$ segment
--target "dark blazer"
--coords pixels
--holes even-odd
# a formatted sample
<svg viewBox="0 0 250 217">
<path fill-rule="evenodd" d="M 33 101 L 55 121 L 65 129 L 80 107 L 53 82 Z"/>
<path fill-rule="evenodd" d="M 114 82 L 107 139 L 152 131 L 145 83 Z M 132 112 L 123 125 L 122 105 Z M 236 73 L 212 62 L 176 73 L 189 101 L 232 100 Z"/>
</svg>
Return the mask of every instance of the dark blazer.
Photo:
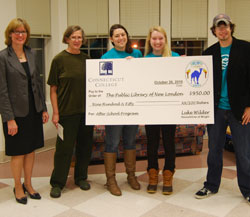
<svg viewBox="0 0 250 217">
<path fill-rule="evenodd" d="M 16 117 L 25 117 L 29 112 L 28 86 L 28 79 L 25 71 L 23 67 L 17 57 L 12 47 L 10 46 L 0 52 L 0 113 L 2 117 L 2 121 L 4 122 L 12 120 Z M 31 76 L 32 90 L 33 90 L 36 112 L 47 111 L 42 86 L 42 81 L 40 77 L 40 73 L 35 60 L 35 54 L 33 50 L 25 45 L 24 50 L 28 63 Z"/>
<path fill-rule="evenodd" d="M 238 121 L 242 121 L 242 116 L 246 107 L 250 107 L 250 43 L 242 40 L 237 39 L 233 37 L 232 47 L 231 47 L 227 72 L 227 81 L 229 102 L 231 107 L 231 110 L 233 114 Z M 220 47 L 219 41 L 213 45 L 206 49 L 203 53 L 203 55 L 213 55 L 213 70 L 214 92 L 214 100 L 215 110 L 218 106 L 221 93 L 222 75 L 222 67 Z"/>
</svg>

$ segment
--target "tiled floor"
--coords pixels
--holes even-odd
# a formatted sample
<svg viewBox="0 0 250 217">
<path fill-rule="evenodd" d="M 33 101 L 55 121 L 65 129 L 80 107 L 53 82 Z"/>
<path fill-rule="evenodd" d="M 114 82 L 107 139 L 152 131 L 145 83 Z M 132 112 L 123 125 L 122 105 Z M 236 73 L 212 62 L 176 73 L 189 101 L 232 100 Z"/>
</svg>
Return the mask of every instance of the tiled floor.
<svg viewBox="0 0 250 217">
<path fill-rule="evenodd" d="M 91 190 L 87 191 L 82 191 L 75 185 L 72 177 L 73 173 L 73 169 L 71 169 L 69 178 L 66 187 L 63 191 L 61 198 L 55 199 L 50 198 L 49 193 L 50 189 L 49 180 L 53 165 L 53 156 L 54 150 L 43 152 L 36 155 L 36 159 L 33 178 L 33 186 L 39 191 L 43 198 L 37 201 L 29 199 L 27 205 L 22 205 L 15 202 L 14 196 L 12 191 L 13 183 L 10 172 L 9 163 L 0 164 L 0 216 L 3 217 L 166 217 L 249 217 L 250 206 L 246 202 L 241 195 L 238 188 L 237 183 L 234 154 L 225 151 L 224 156 L 224 166 L 222 182 L 219 193 L 206 199 L 198 200 L 194 198 L 194 193 L 201 188 L 206 176 L 206 172 L 207 140 L 204 140 L 204 146 L 201 154 L 193 156 L 178 156 L 176 159 L 176 172 L 174 176 L 174 193 L 170 196 L 162 195 L 161 191 L 162 179 L 160 178 L 157 194 L 149 194 L 146 192 L 147 182 L 147 175 L 145 171 L 147 164 L 145 160 L 141 161 L 137 161 L 137 175 L 142 187 L 138 192 L 133 190 L 127 185 L 125 171 L 123 163 L 117 163 L 117 180 L 122 190 L 122 197 L 113 196 L 104 188 L 105 180 L 104 169 L 103 165 L 93 165 L 89 167 L 89 177 L 88 179 L 91 184 Z M 162 169 L 163 161 L 161 158 L 160 163 Z"/>
</svg>

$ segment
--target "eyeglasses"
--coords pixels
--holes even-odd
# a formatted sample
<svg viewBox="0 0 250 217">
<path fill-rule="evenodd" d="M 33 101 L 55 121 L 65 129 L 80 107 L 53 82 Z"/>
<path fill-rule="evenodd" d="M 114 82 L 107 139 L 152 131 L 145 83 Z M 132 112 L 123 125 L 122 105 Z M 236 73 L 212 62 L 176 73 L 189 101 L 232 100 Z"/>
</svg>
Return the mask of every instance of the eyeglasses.
<svg viewBox="0 0 250 217">
<path fill-rule="evenodd" d="M 76 37 L 74 37 L 76 36 L 70 37 L 70 40 L 75 41 L 79 40 L 77 41 L 82 41 L 84 39 L 81 37 Z"/>
<path fill-rule="evenodd" d="M 25 31 L 14 31 L 12 32 L 16 35 L 21 35 L 22 34 L 23 35 L 28 33 Z"/>
</svg>

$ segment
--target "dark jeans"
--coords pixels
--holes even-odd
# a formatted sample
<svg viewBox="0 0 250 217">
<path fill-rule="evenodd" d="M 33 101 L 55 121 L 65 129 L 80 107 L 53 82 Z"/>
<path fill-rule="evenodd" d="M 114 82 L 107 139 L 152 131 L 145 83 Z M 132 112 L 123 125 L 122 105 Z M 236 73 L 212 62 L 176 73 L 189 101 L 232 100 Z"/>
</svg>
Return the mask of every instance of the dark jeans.
<svg viewBox="0 0 250 217">
<path fill-rule="evenodd" d="M 70 167 L 73 151 L 75 145 L 75 154 L 76 158 L 74 174 L 75 183 L 79 183 L 79 180 L 83 180 L 87 179 L 88 166 L 91 158 L 93 139 L 93 126 L 85 126 L 85 114 L 78 114 L 80 115 L 62 116 L 60 118 L 59 123 L 63 126 L 64 130 L 64 140 L 61 140 L 58 136 L 57 138 L 55 155 L 54 156 L 54 169 L 51 176 L 50 183 L 52 187 L 58 186 L 58 187 L 62 188 L 65 186 Z"/>
<path fill-rule="evenodd" d="M 157 170 L 159 169 L 158 162 L 158 150 L 160 142 L 160 133 L 162 130 L 162 135 L 163 143 L 165 154 L 165 161 L 164 170 L 170 170 L 173 172 L 175 168 L 175 144 L 174 139 L 175 135 L 176 125 L 146 125 L 147 144 L 148 170 L 152 168 L 156 169 Z"/>
<path fill-rule="evenodd" d="M 121 135 L 122 137 L 122 141 L 124 149 L 127 150 L 136 149 L 136 143 L 135 145 L 136 135 L 138 131 L 138 125 L 115 125 L 113 126 L 105 126 L 105 134 L 106 132 L 105 141 L 105 152 L 113 153 L 117 153 L 118 151 L 118 144 L 119 146 Z"/>
<path fill-rule="evenodd" d="M 209 151 L 207 161 L 208 166 L 207 179 L 204 186 L 213 192 L 217 192 L 219 188 L 221 180 L 221 176 L 223 167 L 223 149 L 225 144 L 226 138 L 226 129 L 228 125 L 230 126 L 234 148 L 235 149 L 237 172 L 238 184 L 241 192 L 244 197 L 250 196 L 250 124 L 244 125 L 237 121 L 230 110 L 217 109 L 215 113 L 215 124 L 209 125 L 207 126 L 208 132 L 208 139 Z"/>
</svg>

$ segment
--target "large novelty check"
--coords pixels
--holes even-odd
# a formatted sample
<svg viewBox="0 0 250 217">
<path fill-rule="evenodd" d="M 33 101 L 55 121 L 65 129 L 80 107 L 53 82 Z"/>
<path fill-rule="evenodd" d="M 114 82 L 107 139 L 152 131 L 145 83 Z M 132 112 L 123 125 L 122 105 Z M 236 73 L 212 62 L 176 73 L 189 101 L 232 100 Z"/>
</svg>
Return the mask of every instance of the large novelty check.
<svg viewBox="0 0 250 217">
<path fill-rule="evenodd" d="M 109 125 L 132 124 L 209 124 L 214 123 L 212 58 L 211 56 L 193 56 L 191 57 L 171 57 L 149 58 L 87 60 L 87 74 L 86 83 L 87 87 L 86 94 L 86 125 Z"/>
</svg>

